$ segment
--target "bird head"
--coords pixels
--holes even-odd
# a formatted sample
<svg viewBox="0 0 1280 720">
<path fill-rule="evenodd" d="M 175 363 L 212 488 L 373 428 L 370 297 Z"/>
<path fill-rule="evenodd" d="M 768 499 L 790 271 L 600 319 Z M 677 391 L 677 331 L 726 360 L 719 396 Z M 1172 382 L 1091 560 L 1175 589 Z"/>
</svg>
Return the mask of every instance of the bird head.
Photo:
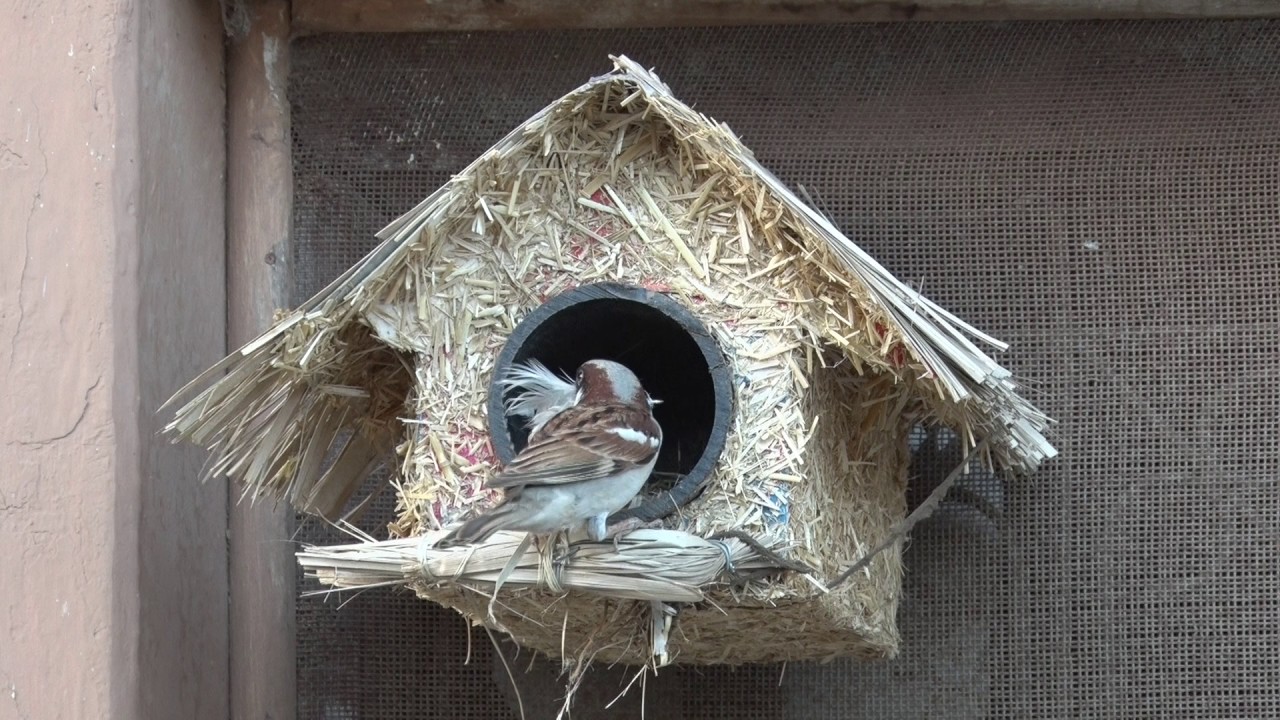
<svg viewBox="0 0 1280 720">
<path fill-rule="evenodd" d="M 587 361 L 580 366 L 575 377 L 575 384 L 578 389 L 578 403 L 598 405 L 620 403 L 646 409 L 650 409 L 661 401 L 652 399 L 634 373 L 624 365 L 610 360 L 597 359 Z"/>
</svg>

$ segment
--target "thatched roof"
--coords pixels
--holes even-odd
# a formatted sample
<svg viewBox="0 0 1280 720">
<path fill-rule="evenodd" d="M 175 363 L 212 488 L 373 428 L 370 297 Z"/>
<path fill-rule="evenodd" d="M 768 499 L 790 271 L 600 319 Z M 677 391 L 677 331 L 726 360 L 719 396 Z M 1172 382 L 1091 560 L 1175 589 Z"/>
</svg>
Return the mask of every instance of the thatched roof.
<svg viewBox="0 0 1280 720">
<path fill-rule="evenodd" d="M 463 222 L 481 239 L 494 230 L 502 237 L 503 210 L 484 199 L 490 169 L 552 137 L 547 129 L 606 94 L 624 108 L 664 121 L 678 141 L 676 151 L 694 152 L 726 181 L 749 187 L 755 197 L 769 196 L 778 210 L 765 222 L 792 238 L 797 248 L 825 247 L 804 257 L 823 277 L 848 291 L 836 315 L 840 324 L 822 327 L 819 338 L 858 364 L 907 384 L 934 417 L 956 429 L 972 448 L 981 439 L 995 464 L 1026 473 L 1057 453 L 1044 435 L 1049 419 L 1019 395 L 1011 374 L 977 346 L 981 343 L 1003 351 L 1007 346 L 974 328 L 897 279 L 762 166 L 727 127 L 685 106 L 650 72 L 621 56 L 613 73 L 591 80 L 527 120 L 437 191 L 377 234 L 382 241 L 374 251 L 297 309 L 283 314 L 270 329 L 195 379 L 169 402 L 186 401 L 166 429 L 173 435 L 211 448 L 210 475 L 226 475 L 241 483 L 247 495 L 287 497 L 299 508 L 333 518 L 404 434 L 401 421 L 413 377 L 412 354 L 451 345 L 448 337 L 413 342 L 411 335 L 387 330 L 405 318 L 386 314 L 387 307 L 430 312 L 429 288 L 413 281 L 412 267 L 429 262 L 442 232 Z M 697 277 L 705 268 L 660 221 L 648 233 L 671 241 Z M 642 224 L 629 217 L 637 233 L 645 234 Z"/>
</svg>

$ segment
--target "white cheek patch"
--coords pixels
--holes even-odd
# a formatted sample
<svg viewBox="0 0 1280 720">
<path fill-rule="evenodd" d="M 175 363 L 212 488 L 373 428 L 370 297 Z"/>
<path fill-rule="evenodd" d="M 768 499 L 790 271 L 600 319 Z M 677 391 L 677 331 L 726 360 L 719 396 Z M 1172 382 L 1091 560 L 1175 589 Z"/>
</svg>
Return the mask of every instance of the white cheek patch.
<svg viewBox="0 0 1280 720">
<path fill-rule="evenodd" d="M 646 433 L 631 428 L 621 427 L 616 428 L 611 428 L 607 431 L 616 435 L 624 440 L 637 444 L 643 444 L 652 447 L 656 447 L 659 442 L 658 438 L 651 436 Z"/>
</svg>

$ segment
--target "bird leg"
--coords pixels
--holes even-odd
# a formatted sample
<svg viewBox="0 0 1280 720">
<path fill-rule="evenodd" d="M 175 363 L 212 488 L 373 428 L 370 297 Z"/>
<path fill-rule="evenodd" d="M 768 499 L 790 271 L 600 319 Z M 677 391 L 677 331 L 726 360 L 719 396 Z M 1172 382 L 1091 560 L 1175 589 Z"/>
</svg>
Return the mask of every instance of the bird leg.
<svg viewBox="0 0 1280 720">
<path fill-rule="evenodd" d="M 559 531 L 552 536 L 551 542 L 562 547 L 563 551 L 553 556 L 552 563 L 563 568 L 579 550 L 579 546 L 572 545 L 569 540 L 569 533 L 566 531 Z"/>
<path fill-rule="evenodd" d="M 608 536 L 606 525 L 607 518 L 607 514 L 600 514 L 589 518 L 586 522 L 586 531 L 590 539 L 595 542 L 599 542 L 605 540 Z"/>
</svg>

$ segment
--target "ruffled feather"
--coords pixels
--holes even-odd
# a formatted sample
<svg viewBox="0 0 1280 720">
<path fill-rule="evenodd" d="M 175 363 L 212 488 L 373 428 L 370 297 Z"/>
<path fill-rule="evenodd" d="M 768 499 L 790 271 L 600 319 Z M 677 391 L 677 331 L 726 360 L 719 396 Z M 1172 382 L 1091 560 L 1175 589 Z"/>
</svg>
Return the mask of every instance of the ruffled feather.
<svg viewBox="0 0 1280 720">
<path fill-rule="evenodd" d="M 520 387 L 523 391 L 506 401 L 506 415 L 526 419 L 531 434 L 537 433 L 546 422 L 559 413 L 577 403 L 579 389 L 567 377 L 554 373 L 539 361 L 533 359 L 520 363 L 514 364 L 499 382 L 504 391 Z"/>
</svg>

